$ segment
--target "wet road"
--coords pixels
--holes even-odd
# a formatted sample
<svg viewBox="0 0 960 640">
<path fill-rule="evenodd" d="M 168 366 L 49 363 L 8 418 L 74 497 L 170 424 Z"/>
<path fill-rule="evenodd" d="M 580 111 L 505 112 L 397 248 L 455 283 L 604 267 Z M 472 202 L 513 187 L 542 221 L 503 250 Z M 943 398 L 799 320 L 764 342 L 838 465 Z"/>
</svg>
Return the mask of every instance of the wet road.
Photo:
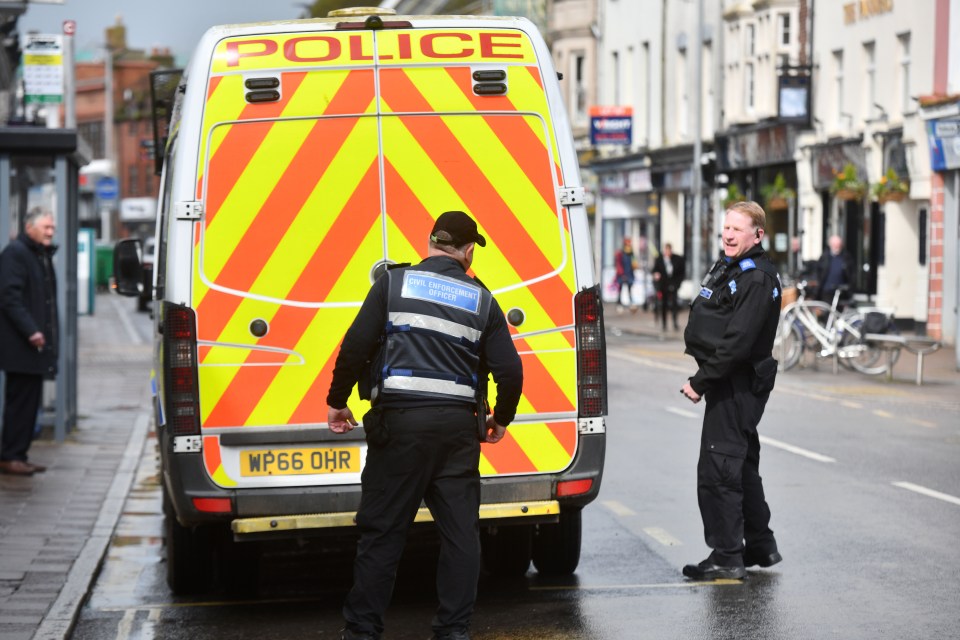
<svg viewBox="0 0 960 640">
<path fill-rule="evenodd" d="M 695 472 L 702 405 L 691 405 L 676 392 L 692 369 L 677 343 L 611 336 L 608 344 L 610 389 L 607 462 L 600 498 L 584 511 L 583 553 L 577 575 L 565 580 L 543 580 L 532 569 L 525 578 L 507 582 L 483 575 L 473 629 L 474 640 L 509 638 L 576 639 L 639 638 L 953 638 L 960 623 L 957 536 L 960 531 L 960 400 L 919 394 L 842 373 L 839 379 L 824 371 L 782 375 L 761 426 L 763 447 L 761 469 L 784 562 L 770 570 L 752 570 L 745 582 L 692 584 L 680 575 L 681 566 L 706 557 L 696 503 Z M 160 501 L 153 441 L 149 441 L 128 503 L 100 577 L 72 637 L 78 640 L 118 638 L 336 638 L 340 625 L 339 608 L 350 581 L 350 549 L 276 549 L 265 555 L 259 593 L 246 599 L 217 594 L 197 601 L 173 597 L 166 588 L 162 561 Z M 428 638 L 434 602 L 430 544 L 424 544 L 406 555 L 387 622 L 387 638 Z"/>
</svg>

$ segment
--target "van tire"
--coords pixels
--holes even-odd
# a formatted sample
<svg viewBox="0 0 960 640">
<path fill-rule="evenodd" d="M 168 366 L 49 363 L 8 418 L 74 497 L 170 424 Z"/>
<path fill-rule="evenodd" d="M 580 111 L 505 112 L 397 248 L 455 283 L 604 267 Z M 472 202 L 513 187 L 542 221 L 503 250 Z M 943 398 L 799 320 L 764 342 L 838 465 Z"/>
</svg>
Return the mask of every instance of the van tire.
<svg viewBox="0 0 960 640">
<path fill-rule="evenodd" d="M 549 576 L 564 576 L 573 574 L 578 565 L 581 552 L 582 528 L 581 507 L 561 511 L 558 523 L 539 525 L 533 542 L 532 557 L 534 565 L 539 573 Z"/>
<path fill-rule="evenodd" d="M 531 562 L 533 530 L 532 525 L 493 527 L 481 530 L 481 544 L 484 570 L 498 577 L 520 577 L 525 575 L 529 568 Z"/>
<path fill-rule="evenodd" d="M 178 522 L 171 504 L 164 491 L 163 503 L 167 572 L 167 583 L 174 595 L 196 595 L 206 593 L 212 585 L 213 566 L 211 560 L 213 553 L 213 541 L 210 529 L 205 527 L 185 527 Z"/>
</svg>

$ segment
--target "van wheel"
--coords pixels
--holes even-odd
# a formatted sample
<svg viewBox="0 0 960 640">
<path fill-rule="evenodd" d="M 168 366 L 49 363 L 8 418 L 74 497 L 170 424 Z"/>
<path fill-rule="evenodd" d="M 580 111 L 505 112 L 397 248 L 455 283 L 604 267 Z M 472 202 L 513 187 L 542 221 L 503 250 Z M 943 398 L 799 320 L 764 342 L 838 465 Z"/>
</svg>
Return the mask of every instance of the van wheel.
<svg viewBox="0 0 960 640">
<path fill-rule="evenodd" d="M 167 583 L 172 592 L 177 595 L 194 595 L 204 593 L 210 589 L 212 582 L 212 567 L 213 544 L 211 532 L 207 527 L 184 527 L 178 522 L 171 504 L 164 491 L 163 505 L 167 571 Z"/>
<path fill-rule="evenodd" d="M 582 529 L 581 508 L 560 511 L 559 522 L 552 524 L 540 524 L 533 542 L 532 557 L 534 565 L 539 573 L 550 576 L 563 576 L 572 574 L 578 566 L 581 550 Z"/>
<path fill-rule="evenodd" d="M 513 526 L 494 527 L 481 530 L 481 543 L 484 568 L 490 573 L 499 577 L 519 577 L 525 575 L 530 565 L 532 549 L 532 525 L 519 525 Z"/>
</svg>

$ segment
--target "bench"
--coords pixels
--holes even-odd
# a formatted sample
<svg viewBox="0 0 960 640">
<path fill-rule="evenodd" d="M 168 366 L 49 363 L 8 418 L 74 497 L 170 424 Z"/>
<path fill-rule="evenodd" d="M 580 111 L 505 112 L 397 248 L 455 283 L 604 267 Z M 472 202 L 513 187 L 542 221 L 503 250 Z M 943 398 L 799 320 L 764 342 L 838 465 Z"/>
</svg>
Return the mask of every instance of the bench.
<svg viewBox="0 0 960 640">
<path fill-rule="evenodd" d="M 892 380 L 893 374 L 893 367 L 897 352 L 902 348 L 909 351 L 917 356 L 916 385 L 922 385 L 923 377 L 923 360 L 924 356 L 935 352 L 941 348 L 941 341 L 927 336 L 918 336 L 868 333 L 863 336 L 866 342 L 874 343 L 877 347 L 887 352 L 888 361 L 887 376 L 888 381 Z"/>
</svg>

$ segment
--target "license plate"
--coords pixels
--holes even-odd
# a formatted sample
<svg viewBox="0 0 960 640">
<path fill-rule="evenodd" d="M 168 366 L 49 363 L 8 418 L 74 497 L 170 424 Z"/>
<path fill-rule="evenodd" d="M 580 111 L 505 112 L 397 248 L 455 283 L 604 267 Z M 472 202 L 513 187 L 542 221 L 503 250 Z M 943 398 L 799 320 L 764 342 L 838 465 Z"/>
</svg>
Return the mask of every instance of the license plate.
<svg viewBox="0 0 960 640">
<path fill-rule="evenodd" d="M 312 448 L 254 450 L 243 451 L 240 456 L 241 468 L 241 475 L 247 477 L 266 476 L 308 475 L 342 473 L 359 473 L 361 458 L 359 447 L 317 447 Z"/>
</svg>

